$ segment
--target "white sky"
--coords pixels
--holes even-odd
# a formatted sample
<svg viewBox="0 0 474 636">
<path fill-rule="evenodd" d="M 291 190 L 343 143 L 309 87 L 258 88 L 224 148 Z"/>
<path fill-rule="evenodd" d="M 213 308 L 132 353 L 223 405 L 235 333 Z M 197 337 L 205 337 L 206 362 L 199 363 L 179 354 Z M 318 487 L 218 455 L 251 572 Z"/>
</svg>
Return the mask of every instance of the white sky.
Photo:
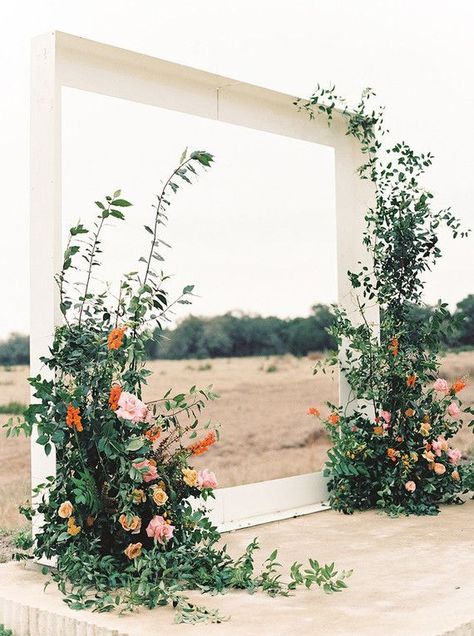
<svg viewBox="0 0 474 636">
<path fill-rule="evenodd" d="M 308 95 L 316 84 L 335 83 L 340 94 L 356 100 L 362 88 L 372 86 L 387 107 L 387 122 L 394 138 L 406 140 L 420 151 L 431 150 L 437 157 L 425 183 L 436 193 L 439 206 L 451 205 L 459 216 L 472 225 L 474 160 L 472 152 L 474 137 L 471 115 L 474 105 L 474 85 L 472 79 L 474 7 L 470 1 L 374 0 L 320 2 L 313 0 L 242 0 L 232 3 L 220 0 L 167 2 L 155 0 L 59 0 L 4 0 L 0 5 L 0 70 L 3 88 L 0 103 L 0 155 L 2 182 L 2 230 L 0 234 L 0 338 L 12 331 L 29 331 L 28 282 L 28 189 L 29 45 L 33 35 L 56 29 L 117 45 L 296 95 Z M 195 185 L 179 193 L 165 239 L 174 245 L 165 269 L 175 275 L 175 288 L 194 282 L 200 297 L 193 306 L 194 313 L 210 314 L 237 309 L 284 316 L 305 314 L 313 301 L 332 302 L 336 296 L 332 154 L 327 149 L 296 141 L 67 89 L 64 94 L 64 217 L 66 225 L 80 217 L 87 221 L 94 207 L 89 203 L 118 187 L 137 205 L 128 212 L 137 225 L 111 236 L 107 271 L 131 268 L 141 252 L 142 226 L 160 182 L 185 146 L 204 148 L 216 154 L 216 166 Z M 433 303 L 439 296 L 453 304 L 473 290 L 473 240 L 450 242 L 442 238 L 445 257 L 427 280 L 426 300 Z M 114 148 L 119 137 L 120 151 Z"/>
</svg>

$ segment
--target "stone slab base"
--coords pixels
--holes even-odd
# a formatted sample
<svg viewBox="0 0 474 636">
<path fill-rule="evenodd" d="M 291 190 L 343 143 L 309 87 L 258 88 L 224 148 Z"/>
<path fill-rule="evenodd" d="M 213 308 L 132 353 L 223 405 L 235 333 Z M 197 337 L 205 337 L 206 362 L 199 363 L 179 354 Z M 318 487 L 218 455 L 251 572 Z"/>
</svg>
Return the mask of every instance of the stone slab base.
<svg viewBox="0 0 474 636">
<path fill-rule="evenodd" d="M 359 636 L 474 636 L 474 501 L 461 506 L 446 507 L 438 517 L 403 518 L 393 519 L 371 512 L 346 516 L 330 511 L 238 531 L 224 536 L 232 554 L 237 555 L 256 534 L 260 537 L 262 561 L 276 546 L 279 550 L 280 561 L 285 564 L 311 556 L 322 562 L 336 561 L 338 568 L 355 569 L 347 591 L 328 596 L 317 590 L 302 590 L 288 598 L 273 599 L 259 593 L 251 596 L 242 591 L 214 597 L 191 593 L 191 598 L 212 607 L 217 607 L 231 619 L 220 625 L 175 625 L 173 609 L 167 607 L 141 611 L 131 616 L 121 617 L 115 614 L 98 614 L 69 610 L 53 583 L 43 592 L 45 577 L 36 570 L 14 563 L 0 565 L 0 623 L 13 630 L 14 636 L 153 636 L 157 635 L 196 636 Z"/>
</svg>

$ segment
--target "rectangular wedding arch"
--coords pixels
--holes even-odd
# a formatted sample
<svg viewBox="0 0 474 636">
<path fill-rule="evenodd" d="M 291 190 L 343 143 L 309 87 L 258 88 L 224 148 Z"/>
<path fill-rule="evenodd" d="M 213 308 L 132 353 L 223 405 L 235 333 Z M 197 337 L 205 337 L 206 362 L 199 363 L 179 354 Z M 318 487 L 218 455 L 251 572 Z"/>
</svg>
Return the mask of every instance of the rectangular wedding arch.
<svg viewBox="0 0 474 636">
<path fill-rule="evenodd" d="M 355 309 L 355 302 L 347 277 L 347 270 L 357 268 L 357 262 L 366 262 L 367 256 L 362 241 L 364 212 L 374 199 L 370 183 L 359 179 L 355 169 L 364 161 L 357 141 L 347 135 L 344 118 L 336 111 L 330 128 L 324 115 L 310 122 L 306 114 L 297 112 L 292 96 L 127 50 L 60 32 L 51 32 L 33 39 L 32 48 L 31 136 L 31 373 L 35 376 L 41 369 L 40 357 L 48 353 L 55 327 L 61 320 L 54 274 L 59 271 L 62 261 L 61 230 L 61 105 L 62 87 L 68 87 L 177 111 L 320 144 L 334 148 L 337 228 L 338 302 L 352 313 Z M 212 516 L 222 531 L 303 514 L 324 509 L 327 496 L 326 482 L 321 472 L 307 474 L 217 490 Z M 32 481 L 33 487 L 55 472 L 54 451 L 47 458 L 32 436 Z M 341 376 L 339 386 L 340 403 L 350 408 L 348 385 Z M 378 310 L 373 307 L 368 318 L 377 324 Z M 318 244 L 315 236 L 314 250 Z"/>
</svg>

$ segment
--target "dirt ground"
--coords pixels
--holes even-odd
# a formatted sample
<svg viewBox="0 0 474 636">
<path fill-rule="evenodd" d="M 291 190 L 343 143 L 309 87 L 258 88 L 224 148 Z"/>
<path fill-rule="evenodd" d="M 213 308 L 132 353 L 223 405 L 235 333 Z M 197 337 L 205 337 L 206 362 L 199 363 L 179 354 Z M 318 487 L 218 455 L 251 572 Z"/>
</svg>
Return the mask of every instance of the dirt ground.
<svg viewBox="0 0 474 636">
<path fill-rule="evenodd" d="M 154 373 L 150 378 L 145 394 L 146 399 L 161 397 L 171 386 L 175 392 L 185 391 L 194 384 L 201 386 L 212 384 L 221 397 L 217 402 L 211 404 L 202 417 L 221 422 L 221 441 L 207 453 L 197 459 L 196 466 L 214 469 L 221 487 L 311 472 L 322 468 L 329 443 L 317 420 L 306 415 L 307 406 L 319 406 L 323 412 L 326 399 L 337 403 L 337 379 L 330 376 L 312 376 L 313 361 L 307 358 L 298 359 L 290 356 L 268 358 L 261 357 L 225 359 L 176 361 L 155 361 L 149 366 Z M 8 439 L 0 432 L 0 527 L 13 528 L 23 523 L 17 511 L 18 505 L 29 497 L 30 450 L 28 441 L 23 438 Z M 18 367 L 11 370 L 0 369 L 0 405 L 15 401 L 23 403 L 28 402 L 27 367 Z M 465 375 L 474 375 L 474 352 L 465 352 L 457 354 L 449 354 L 443 361 L 441 376 L 450 379 Z M 470 429 L 462 429 L 454 442 L 465 452 L 474 453 L 474 438 Z M 466 404 L 474 405 L 474 386 L 472 381 L 462 394 Z M 0 426 L 9 416 L 0 415 Z"/>
</svg>

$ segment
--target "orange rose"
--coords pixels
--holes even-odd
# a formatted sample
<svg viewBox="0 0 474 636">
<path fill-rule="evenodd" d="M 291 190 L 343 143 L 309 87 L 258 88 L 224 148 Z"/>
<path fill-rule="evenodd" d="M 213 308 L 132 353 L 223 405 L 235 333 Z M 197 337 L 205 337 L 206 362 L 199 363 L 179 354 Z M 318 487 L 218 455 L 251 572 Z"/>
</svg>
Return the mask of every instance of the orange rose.
<svg viewBox="0 0 474 636">
<path fill-rule="evenodd" d="M 433 467 L 435 474 L 439 476 L 443 475 L 446 471 L 446 467 L 443 464 L 435 462 Z"/>
<path fill-rule="evenodd" d="M 408 408 L 407 410 L 406 408 L 405 415 L 408 417 L 412 417 L 415 413 L 414 409 L 410 408 Z"/>
<path fill-rule="evenodd" d="M 308 415 L 319 417 L 320 415 L 320 411 L 315 407 L 309 407 L 307 412 L 307 416 Z"/>
<path fill-rule="evenodd" d="M 381 426 L 377 426 L 373 428 L 373 432 L 374 434 L 379 436 L 384 434 L 384 428 Z"/>
<path fill-rule="evenodd" d="M 142 555 L 142 543 L 138 542 L 139 543 L 129 544 L 127 547 L 124 551 L 124 554 L 131 560 L 132 560 Z"/>
<path fill-rule="evenodd" d="M 339 422 L 340 420 L 340 418 L 339 414 L 335 413 L 333 413 L 328 416 L 328 422 L 332 425 L 336 426 Z"/>
</svg>

